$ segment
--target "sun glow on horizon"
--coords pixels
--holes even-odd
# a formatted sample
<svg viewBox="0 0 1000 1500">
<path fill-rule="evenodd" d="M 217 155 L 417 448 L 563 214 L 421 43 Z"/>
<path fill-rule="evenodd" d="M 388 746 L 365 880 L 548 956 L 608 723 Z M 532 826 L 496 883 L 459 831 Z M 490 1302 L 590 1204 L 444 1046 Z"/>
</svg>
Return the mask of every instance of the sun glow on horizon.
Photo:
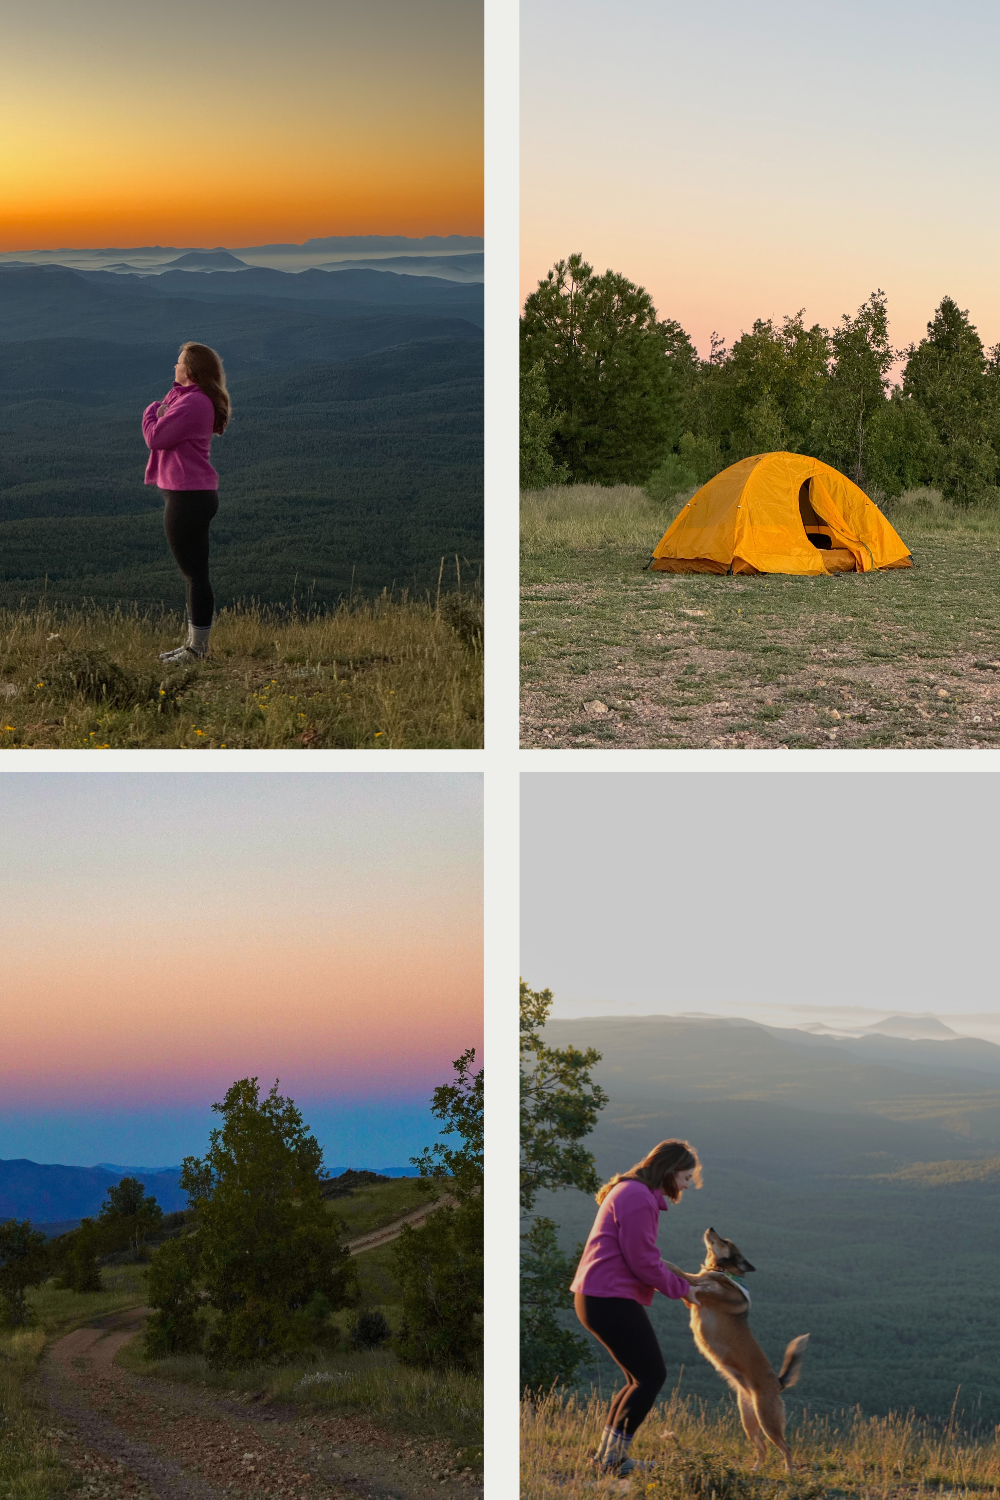
<svg viewBox="0 0 1000 1500">
<path fill-rule="evenodd" d="M 175 0 L 167 26 L 161 12 L 137 10 L 122 0 L 101 0 L 83 9 L 70 0 L 37 0 L 31 8 L 0 22 L 6 67 L 0 118 L 5 147 L 0 173 L 0 251 L 56 249 L 88 241 L 102 245 L 295 243 L 312 236 L 369 233 L 483 233 L 482 16 L 467 0 L 372 0 L 362 8 L 343 0 L 289 0 L 278 10 L 258 0 Z"/>
</svg>

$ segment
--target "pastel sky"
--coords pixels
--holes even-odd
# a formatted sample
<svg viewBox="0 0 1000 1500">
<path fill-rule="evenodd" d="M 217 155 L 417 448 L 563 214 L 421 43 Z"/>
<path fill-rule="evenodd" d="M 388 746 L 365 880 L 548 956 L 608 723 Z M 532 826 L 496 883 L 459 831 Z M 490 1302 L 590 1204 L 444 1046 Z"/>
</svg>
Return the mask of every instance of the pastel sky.
<svg viewBox="0 0 1000 1500">
<path fill-rule="evenodd" d="M 478 234 L 482 232 L 482 13 L 476 0 L 172 0 L 168 6 L 137 5 L 128 0 L 32 0 L 30 5 L 4 7 L 0 27 L 5 82 L 0 97 L 0 250 L 95 246 L 258 244 L 346 234 Z"/>
<path fill-rule="evenodd" d="M 587 1002 L 591 1013 L 713 1011 L 750 1013 L 756 1004 L 826 1007 L 837 1004 L 956 1015 L 1000 1011 L 995 948 L 995 893 L 983 860 L 1000 831 L 1000 781 L 994 776 L 933 774 L 631 774 L 522 775 L 522 974 L 534 989 L 551 988 L 559 1004 Z"/>
<path fill-rule="evenodd" d="M 353 1149 L 382 1158 L 365 1165 L 400 1165 L 435 1134 L 428 1106 L 433 1087 L 450 1079 L 452 1060 L 482 1040 L 481 777 L 468 774 L 7 774 L 0 779 L 4 857 L 0 883 L 0 925 L 4 958 L 0 1018 L 0 1155 L 89 1165 L 102 1160 L 158 1166 L 202 1148 L 211 1124 L 210 1105 L 240 1076 L 257 1075 L 266 1088 L 275 1080 L 304 1108 L 333 1165 Z"/>
<path fill-rule="evenodd" d="M 553 262 L 578 250 L 600 273 L 611 266 L 650 290 L 661 317 L 677 318 L 706 355 L 713 328 L 731 342 L 758 317 L 776 319 L 805 307 L 807 318 L 829 327 L 880 287 L 888 294 L 892 338 L 898 347 L 920 337 L 945 293 L 968 309 L 987 345 L 1000 341 L 1000 285 L 995 272 L 1000 202 L 994 191 L 1000 124 L 995 104 L 1000 9 L 984 0 L 838 0 L 833 6 L 814 0 L 707 0 L 533 0 L 522 6 L 522 296 L 531 291 Z"/>
</svg>

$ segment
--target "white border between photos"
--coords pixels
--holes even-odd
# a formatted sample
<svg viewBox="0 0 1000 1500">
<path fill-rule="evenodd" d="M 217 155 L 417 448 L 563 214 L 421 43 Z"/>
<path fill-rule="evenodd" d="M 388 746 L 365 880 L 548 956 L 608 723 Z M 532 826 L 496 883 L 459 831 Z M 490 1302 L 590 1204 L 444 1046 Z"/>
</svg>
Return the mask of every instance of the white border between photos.
<svg viewBox="0 0 1000 1500">
<path fill-rule="evenodd" d="M 643 749 L 639 750 L 549 749 L 521 749 L 518 760 L 521 773 L 573 773 L 586 771 L 646 773 L 652 772 L 745 774 L 768 773 L 794 774 L 921 773 L 996 773 L 1000 768 L 1000 749 L 928 750 L 877 749 L 796 751 L 776 750 Z"/>
<path fill-rule="evenodd" d="M 0 756 L 0 774 L 108 774 L 411 773 L 484 773 L 485 940 L 485 1046 L 491 1082 L 487 1091 L 486 1144 L 490 1189 L 486 1197 L 486 1496 L 491 1500 L 518 1494 L 518 1169 L 517 1040 L 512 988 L 517 969 L 518 897 L 518 499 L 517 417 L 518 213 L 518 0 L 484 0 L 485 42 L 486 293 L 485 316 L 485 492 L 486 678 L 486 750 L 235 750 L 207 755 L 176 750 L 24 750 Z"/>
</svg>

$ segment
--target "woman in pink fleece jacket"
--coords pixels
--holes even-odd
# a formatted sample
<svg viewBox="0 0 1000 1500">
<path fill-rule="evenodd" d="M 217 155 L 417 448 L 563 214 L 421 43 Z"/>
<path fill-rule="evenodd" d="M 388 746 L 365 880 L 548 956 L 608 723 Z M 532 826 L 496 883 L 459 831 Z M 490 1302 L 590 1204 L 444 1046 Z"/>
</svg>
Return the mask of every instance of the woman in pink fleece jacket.
<svg viewBox="0 0 1000 1500">
<path fill-rule="evenodd" d="M 696 1154 L 686 1141 L 666 1140 L 625 1173 L 614 1176 L 596 1195 L 600 1207 L 572 1284 L 578 1319 L 603 1345 L 624 1373 L 627 1384 L 614 1396 L 595 1463 L 601 1471 L 624 1477 L 637 1466 L 627 1454 L 635 1432 L 652 1407 L 665 1381 L 667 1368 L 646 1311 L 656 1290 L 673 1299 L 699 1300 L 693 1284 L 675 1274 L 663 1262 L 656 1244 L 660 1214 L 667 1211 L 667 1200 L 677 1204 L 687 1186 L 701 1186 L 701 1171 Z"/>
<path fill-rule="evenodd" d="M 173 664 L 206 656 L 215 603 L 208 570 L 209 526 L 218 509 L 218 475 L 210 461 L 211 437 L 224 431 L 232 411 L 222 361 L 216 351 L 203 344 L 188 342 L 181 346 L 172 389 L 161 402 L 152 402 L 143 413 L 142 431 L 150 453 L 144 483 L 158 486 L 164 498 L 164 522 L 166 537 L 186 583 L 188 630 L 186 643 L 161 655 L 160 660 Z"/>
</svg>

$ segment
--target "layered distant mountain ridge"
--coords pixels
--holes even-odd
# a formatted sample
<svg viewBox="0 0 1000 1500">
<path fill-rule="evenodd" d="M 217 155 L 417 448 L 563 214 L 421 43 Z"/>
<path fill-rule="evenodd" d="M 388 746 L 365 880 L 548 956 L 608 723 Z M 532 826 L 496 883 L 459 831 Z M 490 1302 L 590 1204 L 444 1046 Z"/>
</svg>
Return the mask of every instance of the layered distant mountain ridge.
<svg viewBox="0 0 1000 1500">
<path fill-rule="evenodd" d="M 150 1167 L 103 1163 L 90 1167 L 37 1163 L 26 1159 L 0 1160 L 0 1219 L 27 1219 L 48 1232 L 63 1232 L 78 1225 L 81 1218 L 97 1216 L 110 1188 L 126 1176 L 137 1178 L 144 1184 L 148 1195 L 155 1198 L 165 1213 L 177 1211 L 188 1207 L 187 1195 L 179 1186 L 180 1166 Z M 379 1167 L 374 1168 L 381 1176 L 398 1177 L 415 1175 L 414 1167 Z M 335 1166 L 329 1169 L 329 1176 L 337 1177 L 349 1169 Z"/>
</svg>

